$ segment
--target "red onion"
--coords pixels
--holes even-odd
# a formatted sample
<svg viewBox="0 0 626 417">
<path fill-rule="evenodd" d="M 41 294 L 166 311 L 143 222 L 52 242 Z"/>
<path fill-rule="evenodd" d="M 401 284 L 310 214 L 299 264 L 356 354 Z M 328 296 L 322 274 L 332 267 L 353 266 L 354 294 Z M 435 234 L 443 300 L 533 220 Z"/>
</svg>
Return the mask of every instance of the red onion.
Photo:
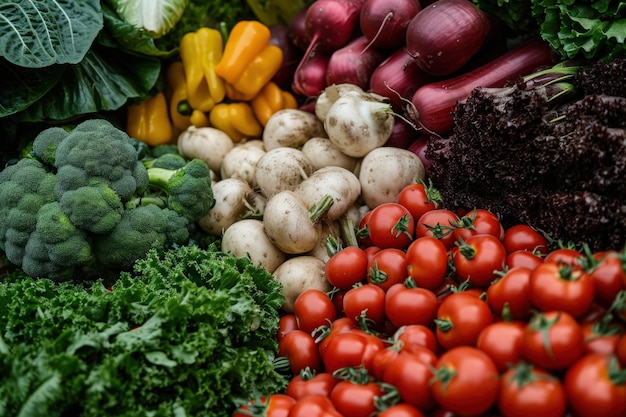
<svg viewBox="0 0 626 417">
<path fill-rule="evenodd" d="M 326 80 L 326 85 L 348 83 L 359 86 L 363 89 L 368 89 L 371 75 L 376 68 L 387 56 L 387 52 L 382 49 L 374 47 L 367 48 L 369 41 L 365 36 L 360 36 L 349 42 L 346 46 L 335 51 L 330 57 L 327 69 Z"/>
<path fill-rule="evenodd" d="M 417 89 L 412 98 L 415 113 L 416 123 L 429 132 L 440 136 L 445 135 L 453 129 L 453 112 L 457 102 L 466 99 L 475 87 L 500 87 L 516 77 L 529 74 L 537 68 L 552 64 L 554 60 L 552 51 L 547 43 L 540 39 L 533 39 L 504 54 L 484 65 L 467 73 L 448 79 L 427 84 Z"/>
<path fill-rule="evenodd" d="M 330 57 L 326 54 L 320 53 L 314 53 L 313 55 L 299 64 L 298 68 L 295 72 L 292 86 L 292 90 L 294 93 L 308 97 L 318 95 L 327 86 L 326 81 L 326 73 Z"/>
<path fill-rule="evenodd" d="M 406 29 L 411 19 L 420 11 L 421 7 L 418 0 L 366 0 L 361 9 L 360 16 L 360 28 L 364 36 L 370 41 L 373 46 L 390 49 L 394 49 L 399 47 L 404 44 L 406 35 Z"/>
<path fill-rule="evenodd" d="M 295 71 L 302 57 L 302 51 L 297 48 L 289 39 L 289 30 L 287 26 L 281 25 L 272 25 L 270 28 L 271 37 L 269 43 L 280 47 L 283 52 L 283 61 L 281 66 L 272 79 L 281 89 L 286 90 L 291 88 Z"/>
<path fill-rule="evenodd" d="M 439 0 L 419 12 L 410 22 L 406 31 L 406 45 L 408 53 L 413 56 L 419 66 L 423 71 L 438 76 L 449 75 L 462 67 L 481 47 L 489 31 L 489 18 L 469 0 Z"/>
<path fill-rule="evenodd" d="M 404 48 L 400 48 L 393 53 L 374 70 L 370 78 L 369 87 L 372 92 L 389 98 L 390 103 L 395 111 L 400 111 L 405 108 L 410 101 L 417 88 L 429 82 L 433 81 L 434 77 L 425 73 L 418 67 L 416 63 L 408 54 Z"/>
<path fill-rule="evenodd" d="M 424 134 L 419 136 L 411 143 L 408 145 L 407 149 L 415 154 L 419 157 L 423 164 L 426 171 L 430 168 L 431 162 L 425 155 L 429 140 L 430 136 Z"/>
</svg>

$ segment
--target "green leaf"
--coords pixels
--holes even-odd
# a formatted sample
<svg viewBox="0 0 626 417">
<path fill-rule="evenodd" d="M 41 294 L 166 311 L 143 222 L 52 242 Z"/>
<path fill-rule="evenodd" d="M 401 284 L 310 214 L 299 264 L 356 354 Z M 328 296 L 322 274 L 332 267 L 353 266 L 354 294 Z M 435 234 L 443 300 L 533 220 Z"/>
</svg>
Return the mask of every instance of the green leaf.
<svg viewBox="0 0 626 417">
<path fill-rule="evenodd" d="M 65 70 L 65 66 L 61 65 L 54 65 L 48 68 L 44 71 L 38 69 L 19 67 L 5 60 L 0 58 L 0 118 L 22 111 L 45 95 L 59 80 Z"/>
<path fill-rule="evenodd" d="M 187 5 L 189 0 L 110 0 L 113 6 L 120 17 L 138 29 L 149 32 L 153 37 L 158 38 L 170 32 L 180 19 Z"/>
<path fill-rule="evenodd" d="M 117 110 L 126 104 L 128 99 L 147 97 L 157 81 L 160 73 L 161 63 L 158 59 L 138 57 L 103 48 L 102 51 L 90 50 L 83 60 L 77 65 L 67 67 L 62 77 L 47 94 L 19 115 L 22 121 L 65 120 L 81 115 L 103 111 Z"/>
<path fill-rule="evenodd" d="M 10 62 L 21 67 L 36 68 L 48 67 L 54 64 L 75 64 L 81 61 L 91 46 L 98 33 L 103 28 L 103 18 L 101 13 L 99 0 L 19 0 L 10 2 L 4 2 L 0 6 L 0 54 Z"/>
</svg>

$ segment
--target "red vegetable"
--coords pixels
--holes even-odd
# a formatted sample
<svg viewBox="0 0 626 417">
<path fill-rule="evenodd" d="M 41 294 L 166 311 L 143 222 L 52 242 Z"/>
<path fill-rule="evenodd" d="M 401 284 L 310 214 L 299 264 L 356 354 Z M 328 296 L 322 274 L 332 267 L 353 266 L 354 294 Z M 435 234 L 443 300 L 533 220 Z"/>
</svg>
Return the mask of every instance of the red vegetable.
<svg viewBox="0 0 626 417">
<path fill-rule="evenodd" d="M 469 0 L 440 0 L 435 3 L 423 9 L 411 20 L 406 29 L 406 47 L 408 52 L 416 61 L 418 66 L 425 72 L 439 76 L 448 75 L 461 68 L 482 46 L 489 32 L 490 27 L 489 18 Z"/>
<path fill-rule="evenodd" d="M 407 26 L 413 17 L 421 10 L 421 6 L 418 0 L 366 0 L 361 9 L 359 18 L 360 28 L 363 34 L 373 46 L 392 49 L 402 46 L 405 42 Z"/>
<path fill-rule="evenodd" d="M 412 98 L 415 114 L 416 122 L 424 129 L 435 134 L 443 136 L 451 131 L 454 123 L 453 112 L 457 102 L 465 100 L 474 88 L 481 87 L 501 87 L 517 77 L 528 74 L 539 67 L 549 65 L 553 62 L 552 52 L 548 44 L 540 39 L 533 39 L 502 55 L 490 62 L 472 71 L 446 80 L 429 83 L 417 89 Z"/>
<path fill-rule="evenodd" d="M 359 86 L 363 89 L 367 89 L 369 85 L 371 76 L 374 71 L 387 56 L 387 51 L 376 47 L 367 47 L 369 41 L 364 36 L 360 36 L 351 41 L 343 47 L 336 50 L 330 57 L 327 69 L 326 78 L 326 85 L 348 83 Z"/>
</svg>

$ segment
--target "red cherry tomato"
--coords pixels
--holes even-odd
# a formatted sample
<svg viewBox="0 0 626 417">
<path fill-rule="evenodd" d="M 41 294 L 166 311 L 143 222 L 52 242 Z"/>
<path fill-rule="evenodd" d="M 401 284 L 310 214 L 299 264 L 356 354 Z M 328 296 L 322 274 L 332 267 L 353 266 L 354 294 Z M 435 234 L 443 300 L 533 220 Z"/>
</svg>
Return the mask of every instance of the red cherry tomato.
<svg viewBox="0 0 626 417">
<path fill-rule="evenodd" d="M 325 271 L 326 277 L 330 284 L 341 289 L 349 289 L 356 284 L 362 282 L 366 279 L 368 260 L 366 252 L 361 248 L 353 246 L 347 246 L 334 254 L 328 260 L 325 265 Z"/>
<path fill-rule="evenodd" d="M 626 270 L 619 252 L 613 251 L 598 252 L 593 254 L 593 260 L 596 262 L 592 270 L 589 274 L 593 279 L 595 291 L 595 301 L 599 304 L 605 307 L 609 307 L 615 299 L 615 295 L 626 288 Z"/>
<path fill-rule="evenodd" d="M 418 287 L 434 290 L 440 287 L 443 283 L 448 271 L 448 252 L 446 247 L 440 240 L 433 237 L 424 236 L 416 239 L 410 244 L 406 250 L 406 261 L 408 274 L 414 281 Z"/>
<path fill-rule="evenodd" d="M 493 361 L 500 373 L 506 372 L 509 367 L 518 363 L 522 360 L 522 341 L 525 322 L 519 321 L 512 321 L 510 322 L 503 321 L 492 323 L 483 329 L 478 337 L 476 347 L 488 354 Z"/>
<path fill-rule="evenodd" d="M 407 261 L 405 252 L 396 248 L 383 248 L 372 256 L 368 263 L 367 270 L 367 274 L 366 278 L 368 283 L 375 285 L 386 291 L 393 285 L 404 282 L 407 276 Z"/>
<path fill-rule="evenodd" d="M 505 230 L 503 239 L 503 243 L 508 254 L 518 250 L 522 250 L 539 253 L 544 255 L 548 253 L 548 241 L 544 235 L 527 224 L 518 224 L 512 226 Z"/>
<path fill-rule="evenodd" d="M 437 340 L 435 334 L 429 326 L 419 325 L 409 325 L 403 326 L 396 330 L 393 336 L 394 340 L 399 343 L 402 343 L 401 350 L 411 352 L 415 350 L 419 350 L 421 347 L 425 347 L 435 353 L 438 352 Z"/>
<path fill-rule="evenodd" d="M 397 389 L 402 401 L 424 411 L 432 410 L 436 404 L 430 389 L 430 381 L 433 376 L 432 370 L 436 364 L 437 358 L 431 351 L 432 356 L 426 360 L 412 353 L 406 352 L 400 352 L 398 356 L 387 365 L 382 377 L 382 381 L 393 386 Z"/>
<path fill-rule="evenodd" d="M 415 237 L 430 236 L 441 240 L 448 249 L 454 246 L 455 240 L 454 233 L 454 226 L 460 217 L 454 212 L 447 209 L 434 209 L 423 214 L 416 223 Z"/>
<path fill-rule="evenodd" d="M 504 238 L 504 229 L 497 215 L 486 209 L 474 209 L 461 217 L 455 225 L 454 236 L 457 241 L 460 239 L 465 240 L 471 236 L 479 234 L 489 234 L 501 240 Z"/>
<path fill-rule="evenodd" d="M 484 234 L 471 236 L 459 243 L 458 248 L 453 257 L 453 261 L 457 276 L 463 281 L 467 280 L 474 286 L 482 288 L 486 288 L 497 278 L 496 271 L 500 271 L 504 268 L 506 257 L 506 252 L 505 248 L 499 239 L 491 235 Z"/>
<path fill-rule="evenodd" d="M 404 283 L 397 283 L 387 290 L 385 300 L 385 314 L 387 318 L 394 326 L 398 327 L 406 325 L 422 325 L 427 326 L 431 325 L 436 316 L 439 304 L 436 294 L 429 289 L 417 287 L 413 285 L 409 286 Z"/>
<path fill-rule="evenodd" d="M 385 346 L 382 340 L 371 334 L 356 329 L 350 332 L 338 334 L 331 339 L 324 351 L 322 358 L 324 366 L 326 372 L 332 373 L 339 369 L 349 367 L 363 367 L 370 370 L 372 359 L 376 352 L 385 348 Z"/>
<path fill-rule="evenodd" d="M 563 370 L 572 365 L 584 352 L 584 335 L 581 327 L 574 317 L 563 311 L 550 311 L 542 313 L 536 313 L 527 324 L 524 330 L 522 348 L 524 359 L 538 367 L 551 371 Z"/>
<path fill-rule="evenodd" d="M 608 417 L 621 417 L 626 415 L 626 385 L 622 380 L 616 379 L 616 375 L 624 375 L 624 370 L 614 356 L 609 357 L 599 354 L 587 354 L 581 358 L 567 369 L 564 378 L 564 385 L 569 405 L 577 417 L 585 417 L 599 416 Z"/>
<path fill-rule="evenodd" d="M 339 380 L 329 373 L 325 372 L 313 372 L 309 369 L 304 369 L 290 380 L 285 390 L 285 394 L 294 398 L 295 399 L 300 399 L 306 396 L 316 394 L 330 396 L 332 390 Z"/>
<path fill-rule="evenodd" d="M 481 299 L 473 295 L 463 292 L 449 294 L 441 303 L 437 312 L 436 325 L 436 337 L 439 344 L 442 348 L 447 350 L 459 346 L 475 346 L 480 332 L 486 327 L 493 322 L 493 316 L 488 304 Z"/>
<path fill-rule="evenodd" d="M 390 202 L 381 204 L 373 209 L 368 221 L 369 236 L 374 245 L 380 247 L 381 249 L 390 248 L 404 249 L 413 241 L 415 233 L 415 220 L 407 208 L 397 203 Z"/>
<path fill-rule="evenodd" d="M 486 412 L 495 404 L 498 397 L 499 387 L 499 376 L 496 366 L 487 354 L 477 348 L 468 346 L 460 346 L 446 351 L 440 356 L 436 365 L 435 378 L 431 381 L 432 392 L 438 404 L 443 407 L 462 416 L 476 416 Z"/>
<path fill-rule="evenodd" d="M 322 362 L 317 345 L 311 334 L 298 329 L 288 332 L 279 343 L 278 348 L 278 356 L 286 358 L 289 364 L 291 372 L 295 375 L 299 374 L 303 369 L 308 368 L 315 371 L 322 371 Z"/>
<path fill-rule="evenodd" d="M 419 179 L 416 183 L 405 186 L 400 192 L 398 196 L 398 203 L 407 208 L 415 219 L 419 219 L 425 212 L 435 209 L 443 203 L 441 196 L 430 181 L 428 185 Z"/>
<path fill-rule="evenodd" d="M 523 267 L 515 267 L 506 271 L 504 275 L 487 288 L 487 301 L 491 308 L 499 317 L 506 310 L 513 320 L 525 320 L 530 317 L 532 305 L 530 297 L 530 276 L 532 272 L 530 269 Z"/>
<path fill-rule="evenodd" d="M 589 311 L 594 301 L 595 291 L 593 279 L 579 267 L 561 263 L 557 261 L 546 260 L 531 272 L 529 283 L 531 303 L 540 311 L 558 310 L 566 312 L 578 319 Z"/>
<path fill-rule="evenodd" d="M 396 404 L 389 407 L 377 414 L 377 417 L 425 417 L 421 410 L 409 404 L 403 402 Z"/>
<path fill-rule="evenodd" d="M 316 289 L 307 289 L 298 295 L 294 303 L 293 312 L 297 320 L 299 329 L 311 333 L 320 326 L 324 326 L 333 321 L 337 318 L 337 312 L 332 300 L 327 293 Z"/>
<path fill-rule="evenodd" d="M 329 397 L 323 395 L 315 394 L 306 396 L 296 401 L 290 412 L 289 417 L 345 417 L 337 411 Z"/>
<path fill-rule="evenodd" d="M 547 417 L 564 416 L 567 410 L 567 400 L 564 387 L 559 378 L 543 370 L 522 362 L 507 370 L 501 377 L 499 394 L 497 403 L 499 411 L 505 416 L 512 417 L 520 416 Z"/>
<path fill-rule="evenodd" d="M 330 394 L 330 398 L 336 409 L 344 416 L 365 417 L 373 415 L 377 410 L 376 404 L 378 399 L 382 396 L 384 392 L 382 386 L 376 382 L 372 381 L 361 383 L 351 381 L 351 380 L 340 380 L 335 386 Z"/>
<path fill-rule="evenodd" d="M 508 268 L 512 268 L 520 266 L 533 270 L 539 265 L 543 262 L 543 258 L 536 253 L 524 250 L 517 250 L 512 252 L 508 253 L 506 258 L 505 263 Z"/>
<path fill-rule="evenodd" d="M 343 301 L 344 311 L 347 317 L 353 320 L 355 325 L 359 326 L 364 323 L 371 328 L 380 328 L 384 325 L 385 319 L 385 292 L 380 286 L 369 284 L 364 285 L 350 289 L 345 293 Z"/>
<path fill-rule="evenodd" d="M 253 400 L 248 404 L 239 406 L 237 410 L 234 412 L 233 417 L 248 417 L 253 414 L 253 409 L 262 408 L 262 415 L 268 417 L 288 417 L 291 410 L 297 401 L 288 395 L 276 393 L 277 394 L 272 394 L 268 397 L 262 397 L 258 400 Z"/>
<path fill-rule="evenodd" d="M 289 333 L 291 330 L 298 329 L 298 325 L 297 320 L 294 314 L 290 313 L 284 315 L 280 317 L 279 322 L 279 327 L 277 333 L 277 341 L 281 341 L 287 333 Z"/>
</svg>

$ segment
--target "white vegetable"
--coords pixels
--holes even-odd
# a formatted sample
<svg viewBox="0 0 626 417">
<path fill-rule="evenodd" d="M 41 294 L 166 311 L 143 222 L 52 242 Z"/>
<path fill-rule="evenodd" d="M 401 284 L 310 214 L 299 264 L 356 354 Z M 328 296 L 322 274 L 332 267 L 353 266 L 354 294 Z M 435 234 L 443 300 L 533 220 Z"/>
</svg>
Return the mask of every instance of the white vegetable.
<svg viewBox="0 0 626 417">
<path fill-rule="evenodd" d="M 329 138 L 313 137 L 304 144 L 301 149 L 305 156 L 309 159 L 315 170 L 327 166 L 336 166 L 345 168 L 351 171 L 354 171 L 358 163 L 359 159 L 348 155 L 340 151 Z"/>
<path fill-rule="evenodd" d="M 235 145 L 224 157 L 221 168 L 221 178 L 235 178 L 240 179 L 246 182 L 252 187 L 256 187 L 256 167 L 259 159 L 266 153 L 262 146 L 258 146 L 258 142 L 262 145 L 262 140 L 252 140 Z"/>
<path fill-rule="evenodd" d="M 324 125 L 315 115 L 309 112 L 297 109 L 284 109 L 276 112 L 271 116 L 263 130 L 263 143 L 267 151 L 280 147 L 301 147 L 310 137 L 325 136 Z"/>
<path fill-rule="evenodd" d="M 271 273 L 272 273 L 287 259 L 287 255 L 279 249 L 270 241 L 265 232 L 262 220 L 254 219 L 243 219 L 232 224 L 224 233 L 221 242 L 221 248 L 223 252 L 229 252 L 238 257 L 249 257 L 253 264 L 259 265 Z"/>
<path fill-rule="evenodd" d="M 425 171 L 424 166 L 419 157 L 412 152 L 404 149 L 392 147 L 382 147 L 373 150 L 362 159 L 359 174 L 359 180 L 361 184 L 361 193 L 363 200 L 368 207 L 373 208 L 385 202 L 396 202 L 401 189 L 419 179 L 425 180 Z"/>
<path fill-rule="evenodd" d="M 344 168 L 333 166 L 328 166 L 319 169 L 311 174 L 308 178 L 299 184 L 294 190 L 307 207 L 310 207 L 317 203 L 326 195 L 330 195 L 334 202 L 324 217 L 324 221 L 331 222 L 336 220 L 346 212 L 360 196 L 361 192 L 361 185 L 358 177 L 350 171 Z"/>
<path fill-rule="evenodd" d="M 292 190 L 314 172 L 313 166 L 303 153 L 298 149 L 287 147 L 282 147 L 269 150 L 258 160 L 256 168 L 256 182 L 262 193 L 268 198 L 281 191 L 288 190 Z"/>
<path fill-rule="evenodd" d="M 263 200 L 259 199 L 259 195 L 251 188 L 249 184 L 242 180 L 234 178 L 227 178 L 215 183 L 212 187 L 215 203 L 214 207 L 198 221 L 199 226 L 208 234 L 214 236 L 220 236 L 234 223 L 252 214 L 263 210 Z"/>
<path fill-rule="evenodd" d="M 346 83 L 339 84 L 333 84 L 325 88 L 318 96 L 315 103 L 315 115 L 323 122 L 326 118 L 328 111 L 330 108 L 340 96 L 349 91 L 363 92 L 364 90 L 360 87 L 354 84 Z"/>
<path fill-rule="evenodd" d="M 272 275 L 283 287 L 283 294 L 286 300 L 281 309 L 288 313 L 293 312 L 293 307 L 295 299 L 303 292 L 309 289 L 316 289 L 325 292 L 331 291 L 331 286 L 326 278 L 325 271 L 325 263 L 321 260 L 312 256 L 303 255 L 288 259 L 277 268 Z"/>
<path fill-rule="evenodd" d="M 333 202 L 331 198 L 326 198 L 313 208 L 305 204 L 293 191 L 286 190 L 278 193 L 267 200 L 263 217 L 265 231 L 271 241 L 280 249 L 288 254 L 302 254 L 313 249 L 320 239 L 321 235 L 321 229 L 320 218 L 328 208 L 328 204 Z"/>
<path fill-rule="evenodd" d="M 221 167 L 224 157 L 234 146 L 232 139 L 224 132 L 218 129 L 211 127 L 206 127 L 198 128 L 191 126 L 179 135 L 177 143 L 179 152 L 182 156 L 188 159 L 198 158 L 205 161 L 211 170 L 219 174 L 221 171 Z"/>
<path fill-rule="evenodd" d="M 384 102 L 376 95 L 351 91 L 341 95 L 328 111 L 324 124 L 325 129 L 329 138 L 340 151 L 350 156 L 357 157 L 362 157 L 372 150 L 383 145 L 388 140 L 392 133 L 395 120 L 390 104 Z"/>
</svg>

